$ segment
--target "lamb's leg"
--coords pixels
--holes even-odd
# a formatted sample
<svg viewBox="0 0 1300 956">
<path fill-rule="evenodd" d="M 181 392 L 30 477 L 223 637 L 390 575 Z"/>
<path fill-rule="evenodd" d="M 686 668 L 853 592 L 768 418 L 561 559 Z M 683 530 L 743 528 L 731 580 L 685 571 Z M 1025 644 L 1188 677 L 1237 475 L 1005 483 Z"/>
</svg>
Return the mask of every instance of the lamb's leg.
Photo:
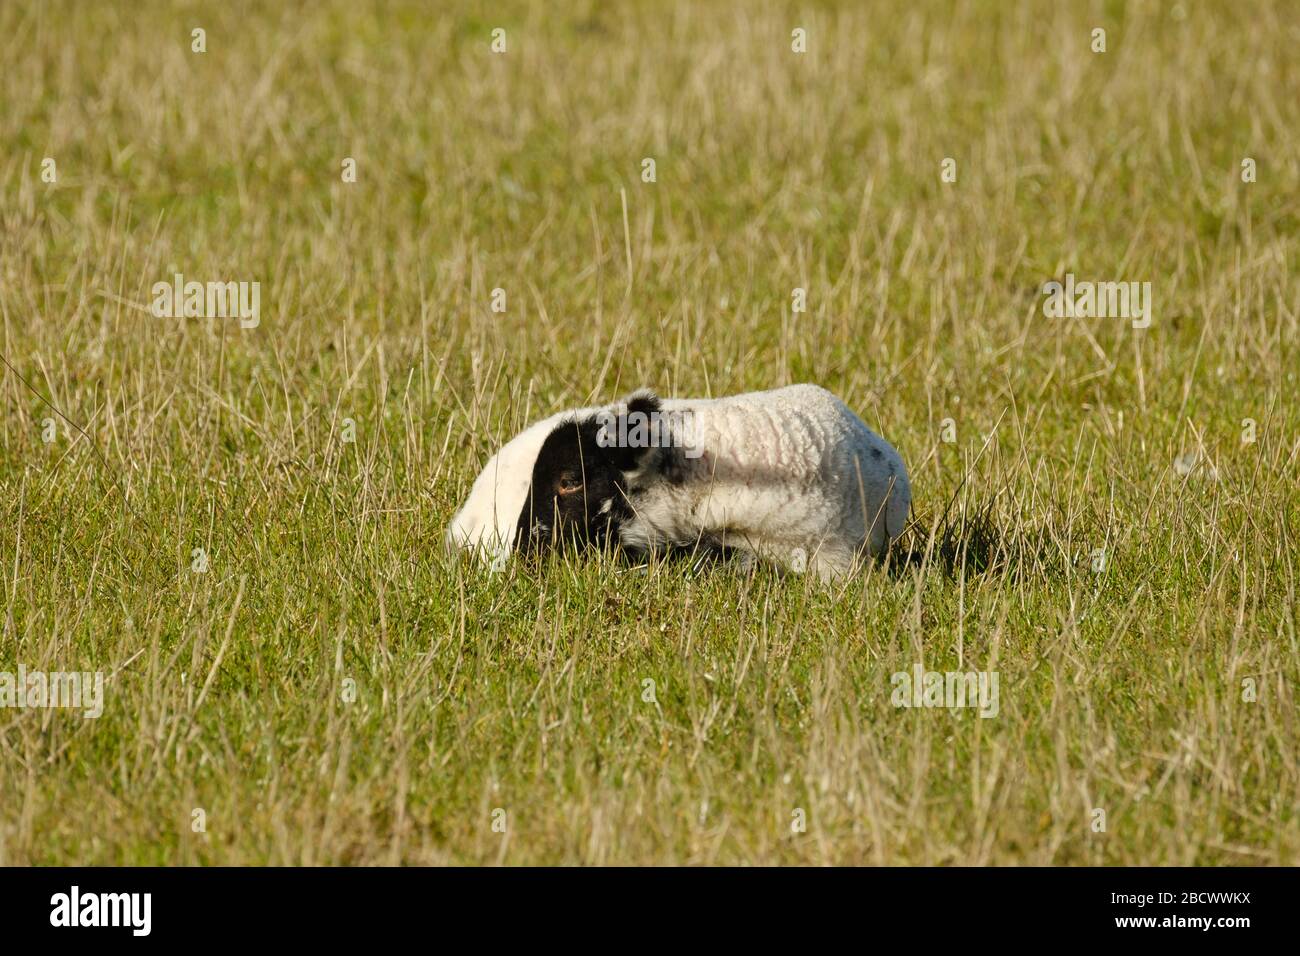
<svg viewBox="0 0 1300 956">
<path fill-rule="evenodd" d="M 736 534 L 729 534 L 725 540 L 726 546 L 742 554 L 742 567 L 751 571 L 760 560 L 770 563 L 785 573 L 811 574 L 824 584 L 833 581 L 849 573 L 853 569 L 854 557 L 852 549 L 840 548 L 827 544 L 810 548 L 804 544 L 783 543 L 766 545 L 757 549 L 746 539 Z"/>
<path fill-rule="evenodd" d="M 748 537 L 742 534 L 731 531 L 724 530 L 711 535 L 713 546 L 733 560 L 738 568 L 743 574 L 750 575 L 755 572 L 761 560 L 761 556 L 756 551 Z"/>
<path fill-rule="evenodd" d="M 854 566 L 853 551 L 824 545 L 817 549 L 806 561 L 806 572 L 815 575 L 821 583 L 831 583 L 849 574 Z"/>
</svg>

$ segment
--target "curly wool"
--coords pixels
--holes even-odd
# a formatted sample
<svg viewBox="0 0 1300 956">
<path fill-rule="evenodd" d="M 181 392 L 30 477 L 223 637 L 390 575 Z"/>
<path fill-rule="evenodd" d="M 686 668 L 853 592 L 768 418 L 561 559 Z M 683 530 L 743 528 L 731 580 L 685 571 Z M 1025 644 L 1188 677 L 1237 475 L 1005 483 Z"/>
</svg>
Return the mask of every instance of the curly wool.
<svg viewBox="0 0 1300 956">
<path fill-rule="evenodd" d="M 810 570 L 828 578 L 847 572 L 860 551 L 878 556 L 902 530 L 910 509 L 910 487 L 904 464 L 895 449 L 868 428 L 840 399 L 817 385 L 797 386 L 713 400 L 665 400 L 665 412 L 686 415 L 693 432 L 687 443 L 703 449 L 700 457 L 680 460 L 685 473 L 680 482 L 664 482 L 651 475 L 628 486 L 636 517 L 621 526 L 620 539 L 626 545 L 652 550 L 664 545 L 685 546 L 700 538 L 755 554 L 797 571 Z"/>
</svg>

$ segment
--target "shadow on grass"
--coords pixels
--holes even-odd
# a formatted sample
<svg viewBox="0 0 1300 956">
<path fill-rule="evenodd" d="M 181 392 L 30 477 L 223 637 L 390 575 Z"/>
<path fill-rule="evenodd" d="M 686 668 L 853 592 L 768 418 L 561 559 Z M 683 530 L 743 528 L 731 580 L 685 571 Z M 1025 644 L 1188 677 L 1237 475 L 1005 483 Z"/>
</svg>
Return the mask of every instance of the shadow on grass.
<svg viewBox="0 0 1300 956">
<path fill-rule="evenodd" d="M 1005 520 L 996 513 L 994 501 L 981 504 L 967 504 L 958 510 L 949 509 L 936 521 L 927 522 L 915 518 L 889 551 L 889 570 L 897 576 L 928 567 L 939 567 L 949 576 L 978 575 L 999 575 L 1016 582 L 1034 579 L 1064 577 L 1068 572 L 1068 559 L 1054 537 L 1046 527 L 1028 527 Z"/>
</svg>

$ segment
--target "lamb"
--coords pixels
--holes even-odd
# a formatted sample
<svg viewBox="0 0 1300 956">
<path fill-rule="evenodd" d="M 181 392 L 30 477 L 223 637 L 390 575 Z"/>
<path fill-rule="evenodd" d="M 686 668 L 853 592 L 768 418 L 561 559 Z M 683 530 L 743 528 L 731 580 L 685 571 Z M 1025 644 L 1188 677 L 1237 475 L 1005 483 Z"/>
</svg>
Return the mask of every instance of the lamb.
<svg viewBox="0 0 1300 956">
<path fill-rule="evenodd" d="M 840 399 L 819 386 L 803 384 L 718 399 L 663 399 L 644 389 L 613 405 L 564 411 L 534 424 L 505 445 L 487 464 L 446 532 L 447 547 L 469 551 L 501 568 L 512 553 L 536 553 L 563 542 L 618 547 L 634 555 L 689 549 L 739 552 L 749 560 L 765 560 L 794 573 L 811 573 L 828 582 L 850 572 L 861 555 L 881 556 L 904 528 L 912 500 L 906 468 L 896 449 L 868 428 Z"/>
</svg>

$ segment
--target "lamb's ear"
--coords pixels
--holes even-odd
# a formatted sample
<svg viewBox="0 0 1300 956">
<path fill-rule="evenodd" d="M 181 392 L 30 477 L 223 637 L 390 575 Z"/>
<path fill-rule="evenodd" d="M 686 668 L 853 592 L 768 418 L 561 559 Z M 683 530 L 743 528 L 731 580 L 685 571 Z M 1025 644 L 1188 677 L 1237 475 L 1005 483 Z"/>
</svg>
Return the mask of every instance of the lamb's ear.
<svg viewBox="0 0 1300 956">
<path fill-rule="evenodd" d="M 660 414 L 662 406 L 659 398 L 649 389 L 641 389 L 630 395 L 624 404 L 625 409 L 618 412 L 608 424 L 605 452 L 613 465 L 623 472 L 635 472 L 657 456 L 659 448 L 664 442 L 661 432 L 666 431 L 666 425 L 661 421 Z"/>
<path fill-rule="evenodd" d="M 662 404 L 658 396 L 651 389 L 639 389 L 628 397 L 626 403 L 629 414 L 637 412 L 649 416 L 658 414 L 662 409 Z"/>
</svg>

